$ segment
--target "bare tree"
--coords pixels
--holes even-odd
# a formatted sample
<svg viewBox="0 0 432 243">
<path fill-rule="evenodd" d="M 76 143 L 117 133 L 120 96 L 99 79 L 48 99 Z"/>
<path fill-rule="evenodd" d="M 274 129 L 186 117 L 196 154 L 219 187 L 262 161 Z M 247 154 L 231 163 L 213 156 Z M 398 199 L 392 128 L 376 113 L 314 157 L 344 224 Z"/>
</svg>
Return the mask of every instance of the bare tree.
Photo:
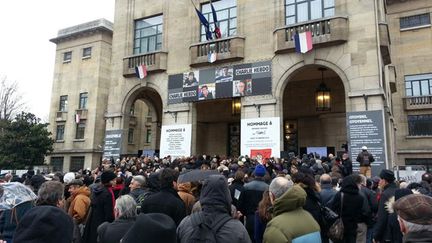
<svg viewBox="0 0 432 243">
<path fill-rule="evenodd" d="M 25 109 L 23 100 L 22 96 L 19 92 L 18 87 L 18 83 L 15 81 L 9 81 L 5 75 L 4 77 L 0 78 L 0 120 L 9 120 L 13 119 L 15 115 L 19 113 L 24 109 Z"/>
</svg>

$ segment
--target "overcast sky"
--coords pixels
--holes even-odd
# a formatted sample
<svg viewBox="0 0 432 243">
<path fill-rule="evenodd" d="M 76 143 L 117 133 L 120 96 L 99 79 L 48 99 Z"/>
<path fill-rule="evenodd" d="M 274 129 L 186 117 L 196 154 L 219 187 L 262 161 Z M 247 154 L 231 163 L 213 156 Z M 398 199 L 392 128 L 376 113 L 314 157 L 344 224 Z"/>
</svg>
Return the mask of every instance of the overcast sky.
<svg viewBox="0 0 432 243">
<path fill-rule="evenodd" d="M 27 105 L 29 111 L 46 121 L 49 113 L 49 108 L 54 70 L 55 52 L 56 45 L 48 40 L 56 37 L 58 30 L 101 18 L 104 18 L 114 22 L 114 4 L 115 0 L 44 0 L 40 1 L 30 0 L 0 0 L 0 77 L 6 76 L 10 80 L 18 82 L 20 91 Z"/>
</svg>

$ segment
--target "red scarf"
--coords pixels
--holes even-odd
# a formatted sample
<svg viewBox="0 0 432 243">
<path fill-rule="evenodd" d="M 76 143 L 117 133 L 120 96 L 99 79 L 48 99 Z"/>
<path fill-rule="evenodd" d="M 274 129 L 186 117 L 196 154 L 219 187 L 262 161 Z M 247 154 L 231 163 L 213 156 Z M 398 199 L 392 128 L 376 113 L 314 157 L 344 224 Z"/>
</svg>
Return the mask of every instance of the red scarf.
<svg viewBox="0 0 432 243">
<path fill-rule="evenodd" d="M 112 204 L 113 206 L 112 208 L 113 216 L 115 216 L 114 212 L 115 202 L 115 198 L 114 194 L 113 189 L 112 187 L 108 187 L 108 191 L 110 192 L 112 200 Z"/>
</svg>

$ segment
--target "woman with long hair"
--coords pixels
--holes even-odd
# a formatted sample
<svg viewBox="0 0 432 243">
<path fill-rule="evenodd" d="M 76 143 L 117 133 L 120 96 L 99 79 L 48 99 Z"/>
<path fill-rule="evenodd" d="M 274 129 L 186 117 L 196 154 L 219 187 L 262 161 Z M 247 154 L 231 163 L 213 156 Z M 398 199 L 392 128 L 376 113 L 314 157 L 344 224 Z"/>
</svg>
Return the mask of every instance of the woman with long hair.
<svg viewBox="0 0 432 243">
<path fill-rule="evenodd" d="M 266 227 L 267 223 L 271 220 L 271 206 L 272 206 L 269 194 L 269 190 L 264 190 L 262 200 L 258 203 L 258 208 L 255 214 L 255 225 L 254 234 L 255 242 L 258 243 L 262 243 L 263 241 L 263 237 Z"/>
</svg>

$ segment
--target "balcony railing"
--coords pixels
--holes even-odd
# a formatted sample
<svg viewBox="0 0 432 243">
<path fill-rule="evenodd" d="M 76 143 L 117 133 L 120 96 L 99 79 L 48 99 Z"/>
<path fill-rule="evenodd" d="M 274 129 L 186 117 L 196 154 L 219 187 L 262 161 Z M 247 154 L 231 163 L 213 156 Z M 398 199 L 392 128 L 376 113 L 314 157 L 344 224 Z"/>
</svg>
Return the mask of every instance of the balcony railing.
<svg viewBox="0 0 432 243">
<path fill-rule="evenodd" d="M 67 119 L 67 113 L 68 115 L 67 111 L 57 111 L 56 116 L 56 121 L 66 121 Z"/>
<path fill-rule="evenodd" d="M 224 62 L 240 60 L 244 58 L 244 37 L 236 36 L 229 37 L 200 43 L 194 44 L 190 46 L 190 55 L 191 61 L 190 66 L 197 66 L 209 64 L 208 58 L 208 54 L 215 52 L 217 56 L 215 63 L 219 63 Z"/>
<path fill-rule="evenodd" d="M 312 31 L 313 47 L 316 48 L 340 44 L 346 42 L 348 39 L 348 35 L 349 31 L 348 26 L 348 17 L 333 16 L 335 17 L 321 18 L 323 19 L 314 20 L 278 28 L 274 31 L 274 35 L 276 43 L 275 46 L 275 53 L 291 52 L 295 51 L 294 35 L 306 31 Z"/>
<path fill-rule="evenodd" d="M 421 96 L 407 97 L 403 98 L 405 102 L 405 109 L 408 110 L 413 110 L 428 109 L 432 109 L 432 95 L 428 95 L 430 96 Z"/>
<path fill-rule="evenodd" d="M 88 111 L 87 109 L 77 109 L 76 111 L 76 115 L 77 113 L 80 117 L 80 119 L 87 119 L 87 115 Z"/>
<path fill-rule="evenodd" d="M 167 68 L 167 52 L 159 51 L 149 53 L 139 54 L 123 58 L 123 76 L 128 77 L 135 75 L 135 67 L 144 64 L 146 65 L 148 74 L 149 72 L 165 71 Z"/>
</svg>

